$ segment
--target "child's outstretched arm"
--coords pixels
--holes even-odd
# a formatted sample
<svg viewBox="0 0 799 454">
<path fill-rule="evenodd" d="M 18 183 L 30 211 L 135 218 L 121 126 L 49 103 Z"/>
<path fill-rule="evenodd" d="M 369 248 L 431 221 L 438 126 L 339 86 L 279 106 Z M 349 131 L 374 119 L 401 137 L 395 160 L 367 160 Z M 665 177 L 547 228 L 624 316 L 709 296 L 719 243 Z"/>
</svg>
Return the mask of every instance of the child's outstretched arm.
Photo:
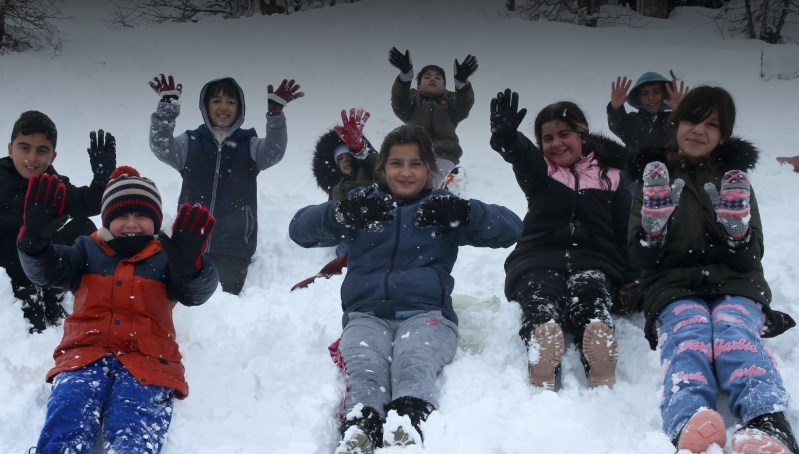
<svg viewBox="0 0 799 454">
<path fill-rule="evenodd" d="M 280 162 L 285 154 L 287 143 L 287 134 L 286 119 L 283 111 L 285 106 L 292 101 L 304 96 L 304 92 L 299 91 L 300 85 L 296 83 L 294 79 L 283 79 L 276 90 L 271 84 L 267 86 L 268 111 L 266 117 L 266 136 L 262 138 L 253 137 L 250 142 L 250 153 L 251 159 L 256 162 L 257 169 L 264 170 Z"/>
<path fill-rule="evenodd" d="M 612 108 L 615 110 L 621 109 L 627 100 L 627 95 L 632 82 L 633 81 L 625 76 L 618 76 L 615 82 L 612 82 L 611 91 L 611 99 L 610 103 Z"/>
<path fill-rule="evenodd" d="M 664 99 L 663 102 L 666 106 L 673 110 L 676 110 L 685 94 L 691 89 L 688 86 L 684 84 L 684 81 L 680 81 L 678 88 L 677 84 L 677 80 L 675 79 L 670 83 L 665 84 L 666 91 L 668 95 L 668 99 Z"/>
<path fill-rule="evenodd" d="M 161 161 L 180 171 L 185 166 L 188 149 L 188 137 L 185 133 L 173 138 L 173 135 L 176 123 L 176 119 L 180 112 L 180 105 L 178 101 L 182 93 L 183 86 L 179 83 L 175 84 L 173 76 L 161 74 L 149 82 L 150 87 L 161 97 L 155 112 L 151 116 L 149 135 L 149 142 L 151 150 L 156 157 Z"/>
<path fill-rule="evenodd" d="M 623 105 L 627 100 L 627 94 L 633 81 L 624 76 L 619 76 L 611 85 L 611 98 L 606 110 L 608 121 L 608 126 L 611 131 L 625 143 L 629 142 L 632 135 L 632 131 L 628 131 L 631 127 L 630 123 L 627 119 L 628 115 Z"/>
<path fill-rule="evenodd" d="M 415 103 L 411 90 L 411 82 L 413 79 L 413 67 L 411 61 L 409 50 L 402 54 L 395 46 L 389 52 L 389 62 L 401 72 L 393 82 L 391 93 L 391 103 L 393 111 L 398 118 L 403 121 L 407 121 L 413 110 Z"/>
<path fill-rule="evenodd" d="M 72 185 L 69 181 L 65 181 L 67 195 L 65 207 L 65 213 L 75 217 L 85 216 L 87 217 L 99 214 L 101 209 L 102 196 L 111 174 L 116 167 L 116 143 L 113 135 L 100 129 L 96 132 L 90 132 L 90 144 L 87 150 L 89 156 L 91 169 L 94 177 L 90 185 L 79 187 Z"/>
</svg>

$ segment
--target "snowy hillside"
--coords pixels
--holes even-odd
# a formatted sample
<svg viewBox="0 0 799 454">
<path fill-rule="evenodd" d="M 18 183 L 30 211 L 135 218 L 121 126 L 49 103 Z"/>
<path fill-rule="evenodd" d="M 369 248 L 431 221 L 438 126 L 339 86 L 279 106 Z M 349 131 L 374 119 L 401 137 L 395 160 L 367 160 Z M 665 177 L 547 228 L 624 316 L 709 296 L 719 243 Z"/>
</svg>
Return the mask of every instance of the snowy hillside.
<svg viewBox="0 0 799 454">
<path fill-rule="evenodd" d="M 572 99 L 586 111 L 593 131 L 608 133 L 605 110 L 616 75 L 636 78 L 645 71 L 674 72 L 690 85 L 717 84 L 731 90 L 739 111 L 735 133 L 752 141 L 762 150 L 761 163 L 751 177 L 758 196 L 766 240 L 765 273 L 774 293 L 775 307 L 799 317 L 799 244 L 796 231 L 799 175 L 774 161 L 776 156 L 799 154 L 799 79 L 762 81 L 759 77 L 762 42 L 720 38 L 716 26 L 695 9 L 678 9 L 671 20 L 653 20 L 641 28 L 583 28 L 559 23 L 531 22 L 506 16 L 503 0 L 367 0 L 285 16 L 255 17 L 229 21 L 213 18 L 194 23 L 115 31 L 105 29 L 102 10 L 67 11 L 82 20 L 61 25 L 68 39 L 60 56 L 47 51 L 0 56 L 0 134 L 8 135 L 20 112 L 34 108 L 50 115 L 60 130 L 55 167 L 78 184 L 87 184 L 92 176 L 86 151 L 89 131 L 103 128 L 117 136 L 118 163 L 132 165 L 159 185 L 170 226 L 180 186 L 179 174 L 153 157 L 147 143 L 149 116 L 159 100 L 146 83 L 159 73 L 171 73 L 185 86 L 177 131 L 195 128 L 202 120 L 196 105 L 201 86 L 210 79 L 232 75 L 244 89 L 248 106 L 245 124 L 264 134 L 267 86 L 294 77 L 307 95 L 286 107 L 289 143 L 285 159 L 259 176 L 260 218 L 259 249 L 241 297 L 218 292 L 203 307 L 177 307 L 174 317 L 192 395 L 177 404 L 164 453 L 312 454 L 333 452 L 338 437 L 334 418 L 344 383 L 326 348 L 341 334 L 340 275 L 290 294 L 290 286 L 315 272 L 334 255 L 330 249 L 302 249 L 288 239 L 288 224 L 297 209 L 326 199 L 312 179 L 310 161 L 316 138 L 338 121 L 341 108 L 362 107 L 373 114 L 364 131 L 374 145 L 400 123 L 390 110 L 389 95 L 396 71 L 387 61 L 389 48 L 409 49 L 416 69 L 433 62 L 445 68 L 451 86 L 453 60 L 473 53 L 481 65 L 472 79 L 477 103 L 459 129 L 469 181 L 463 196 L 506 205 L 522 217 L 527 205 L 509 167 L 489 146 L 489 100 L 507 86 L 520 93 L 520 103 L 530 111 L 522 126 L 529 137 L 534 114 L 547 103 Z M 660 366 L 642 335 L 643 317 L 617 318 L 620 361 L 615 389 L 587 390 L 577 352 L 570 350 L 564 360 L 562 389 L 556 393 L 527 386 L 526 354 L 519 336 L 520 308 L 503 297 L 504 259 L 511 251 L 465 247 L 455 267 L 455 303 L 460 319 L 460 350 L 440 378 L 441 408 L 426 422 L 425 447 L 383 449 L 382 453 L 512 454 L 517 453 L 672 453 L 674 449 L 659 427 Z M 0 453 L 22 453 L 34 446 L 43 422 L 49 387 L 43 381 L 62 333 L 60 328 L 29 336 L 18 301 L 12 299 L 8 277 L 1 275 L 0 338 Z M 799 328 L 766 342 L 776 354 L 792 398 L 788 415 L 795 429 L 799 421 Z"/>
</svg>

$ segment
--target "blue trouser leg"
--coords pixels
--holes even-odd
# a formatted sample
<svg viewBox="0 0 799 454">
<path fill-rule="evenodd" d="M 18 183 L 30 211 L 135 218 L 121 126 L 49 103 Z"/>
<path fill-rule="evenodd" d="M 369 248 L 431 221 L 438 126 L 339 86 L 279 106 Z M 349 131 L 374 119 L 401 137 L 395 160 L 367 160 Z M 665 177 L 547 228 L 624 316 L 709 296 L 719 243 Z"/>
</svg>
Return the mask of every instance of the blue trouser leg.
<svg viewBox="0 0 799 454">
<path fill-rule="evenodd" d="M 164 444 L 171 420 L 174 399 L 172 388 L 152 385 L 142 386 L 127 370 L 122 364 L 115 360 L 117 366 L 113 369 L 114 379 L 103 417 L 104 451 L 120 453 L 143 453 L 154 454 L 159 453 Z"/>
<path fill-rule="evenodd" d="M 456 352 L 458 331 L 455 323 L 443 317 L 440 311 L 435 311 L 417 315 L 401 322 L 395 331 L 393 357 L 391 364 L 392 400 L 407 396 L 419 398 L 438 408 L 438 393 L 436 383 L 436 378 L 445 365 L 452 361 Z"/>
<path fill-rule="evenodd" d="M 356 312 L 349 314 L 349 319 L 343 331 L 339 345 L 347 382 L 347 388 L 343 406 L 343 415 L 348 414 L 358 403 L 376 410 L 383 418 L 385 415 L 384 407 L 391 399 L 390 367 L 394 334 L 388 320 L 384 320 L 370 315 Z"/>
<path fill-rule="evenodd" d="M 745 422 L 763 414 L 784 411 L 787 407 L 788 395 L 783 385 L 782 380 L 768 352 L 764 347 L 760 334 L 763 327 L 764 317 L 761 307 L 750 299 L 738 296 L 727 296 L 714 301 L 712 306 L 713 340 L 715 365 L 720 387 L 729 394 L 728 402 L 731 413 Z"/>
<path fill-rule="evenodd" d="M 170 424 L 173 399 L 172 389 L 158 386 L 141 386 L 115 357 L 107 356 L 78 370 L 60 373 L 54 380 L 53 390 L 49 399 L 46 420 L 37 445 L 38 452 L 43 454 L 88 453 L 94 446 L 102 422 L 105 452 L 112 450 L 121 453 L 156 453 L 160 451 Z"/>
<path fill-rule="evenodd" d="M 48 400 L 46 420 L 37 444 L 37 452 L 41 454 L 59 454 L 67 452 L 88 453 L 94 445 L 97 439 L 102 411 L 111 383 L 103 372 L 105 360 L 101 359 L 80 369 L 61 373 L 56 376 L 53 382 L 52 392 Z"/>
<path fill-rule="evenodd" d="M 702 407 L 715 408 L 718 389 L 713 367 L 712 344 L 712 329 L 709 310 L 704 301 L 698 298 L 687 298 L 672 302 L 658 314 L 661 365 L 664 372 L 663 391 L 663 399 L 661 410 L 664 431 L 671 440 L 676 439 L 688 419 Z"/>
</svg>

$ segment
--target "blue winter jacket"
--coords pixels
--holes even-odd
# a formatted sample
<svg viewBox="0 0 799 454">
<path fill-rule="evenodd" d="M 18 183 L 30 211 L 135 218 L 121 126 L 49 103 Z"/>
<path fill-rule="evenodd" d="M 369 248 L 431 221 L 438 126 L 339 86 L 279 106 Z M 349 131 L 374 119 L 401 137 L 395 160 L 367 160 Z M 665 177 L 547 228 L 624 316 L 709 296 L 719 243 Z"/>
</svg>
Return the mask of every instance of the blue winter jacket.
<svg viewBox="0 0 799 454">
<path fill-rule="evenodd" d="M 348 314 L 355 311 L 368 313 L 385 319 L 404 319 L 423 312 L 438 310 L 448 319 L 457 323 L 451 297 L 454 281 L 451 272 L 458 254 L 458 247 L 464 245 L 480 247 L 505 248 L 514 245 L 521 235 L 522 223 L 517 215 L 505 207 L 486 204 L 471 198 L 471 223 L 451 230 L 439 237 L 433 238 L 434 228 L 416 228 L 415 215 L 420 204 L 432 195 L 452 195 L 447 190 L 423 191 L 422 197 L 412 200 L 395 199 L 397 206 L 394 221 L 383 222 L 383 232 L 370 232 L 347 228 L 335 220 L 335 201 L 309 206 L 299 210 L 290 223 L 289 233 L 292 240 L 303 247 L 317 247 L 336 246 L 344 239 L 348 247 L 348 270 L 341 289 L 344 326 L 348 321 Z M 369 196 L 379 197 L 379 191 Z"/>
</svg>

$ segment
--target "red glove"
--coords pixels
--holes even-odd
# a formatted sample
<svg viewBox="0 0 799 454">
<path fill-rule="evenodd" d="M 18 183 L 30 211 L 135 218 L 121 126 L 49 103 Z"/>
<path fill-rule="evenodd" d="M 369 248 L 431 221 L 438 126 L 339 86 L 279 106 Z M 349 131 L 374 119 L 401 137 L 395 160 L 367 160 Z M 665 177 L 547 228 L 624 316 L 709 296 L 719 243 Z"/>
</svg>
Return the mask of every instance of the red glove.
<svg viewBox="0 0 799 454">
<path fill-rule="evenodd" d="M 365 145 L 365 140 L 362 133 L 362 130 L 365 124 L 370 117 L 370 113 L 365 111 L 361 108 L 351 108 L 349 112 L 349 117 L 348 119 L 345 110 L 341 110 L 342 126 L 335 126 L 335 131 L 342 140 L 350 149 L 356 153 L 362 151 Z"/>
<path fill-rule="evenodd" d="M 172 75 L 165 76 L 163 73 L 158 76 L 154 77 L 152 81 L 149 82 L 150 87 L 159 95 L 161 96 L 163 102 L 170 102 L 179 99 L 182 93 L 183 86 L 179 82 L 176 86 Z"/>
<path fill-rule="evenodd" d="M 284 79 L 276 90 L 274 90 L 272 85 L 268 85 L 268 113 L 271 115 L 277 115 L 281 113 L 285 105 L 293 100 L 304 96 L 303 92 L 299 91 L 300 85 L 295 83 L 294 79 L 288 80 Z"/>
</svg>

